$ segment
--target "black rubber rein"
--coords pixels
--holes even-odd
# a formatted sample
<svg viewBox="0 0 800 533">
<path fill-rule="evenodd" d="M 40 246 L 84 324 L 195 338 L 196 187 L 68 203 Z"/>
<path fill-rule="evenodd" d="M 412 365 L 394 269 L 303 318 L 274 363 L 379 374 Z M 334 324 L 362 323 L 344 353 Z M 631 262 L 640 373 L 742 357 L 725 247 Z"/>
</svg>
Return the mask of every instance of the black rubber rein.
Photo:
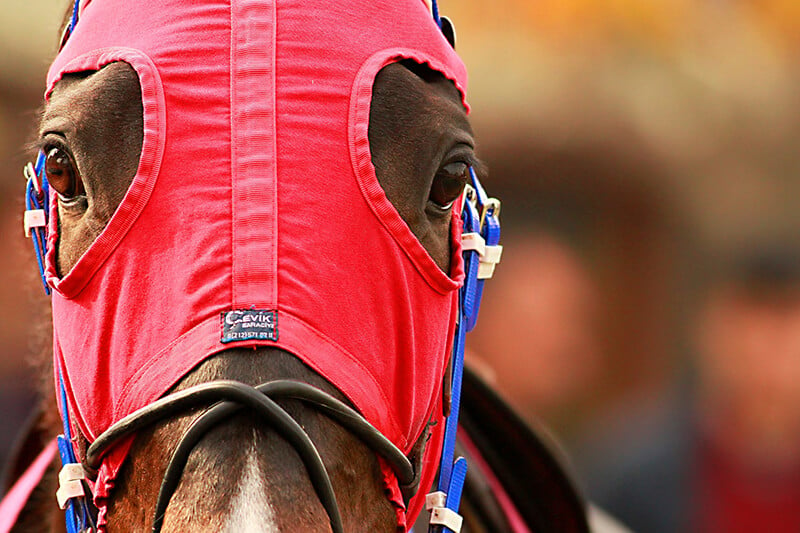
<svg viewBox="0 0 800 533">
<path fill-rule="evenodd" d="M 316 448 L 301 427 L 271 397 L 296 399 L 306 402 L 350 431 L 372 449 L 386 459 L 395 471 L 401 486 L 410 487 L 417 482 L 413 467 L 407 457 L 356 411 L 323 391 L 305 383 L 289 380 L 279 380 L 263 384 L 255 388 L 239 382 L 222 380 L 201 384 L 169 395 L 123 418 L 98 437 L 88 450 L 86 466 L 90 473 L 96 472 L 106 451 L 123 438 L 157 421 L 174 416 L 194 407 L 216 403 L 192 423 L 174 451 L 163 480 L 156 507 L 152 531 L 160 531 L 167 506 L 179 482 L 191 451 L 204 434 L 223 419 L 243 407 L 251 408 L 293 445 L 303 461 L 318 497 L 329 516 L 332 529 L 336 533 L 343 531 L 338 507 L 329 477 Z"/>
<path fill-rule="evenodd" d="M 374 451 L 386 459 L 395 472 L 402 488 L 415 489 L 419 481 L 409 460 L 397 447 L 353 409 L 327 393 L 306 383 L 289 380 L 277 380 L 260 385 L 256 389 L 272 399 L 291 398 L 305 402 L 331 418 L 353 434 Z M 171 498 L 177 488 L 190 454 L 193 449 L 206 433 L 221 421 L 239 410 L 241 406 L 228 402 L 215 405 L 195 419 L 184 435 L 173 453 L 164 476 L 159 493 L 155 511 L 153 532 L 158 532 Z"/>
</svg>

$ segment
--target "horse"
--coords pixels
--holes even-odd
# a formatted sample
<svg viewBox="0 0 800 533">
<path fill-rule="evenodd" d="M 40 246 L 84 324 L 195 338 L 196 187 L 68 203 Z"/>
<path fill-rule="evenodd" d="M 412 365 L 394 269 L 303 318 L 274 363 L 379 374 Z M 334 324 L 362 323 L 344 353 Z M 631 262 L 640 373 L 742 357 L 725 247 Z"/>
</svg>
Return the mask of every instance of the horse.
<svg viewBox="0 0 800 533">
<path fill-rule="evenodd" d="M 65 422 L 76 456 L 84 459 L 84 469 L 97 476 L 97 465 L 86 466 L 85 458 L 128 446 L 112 482 L 104 486 L 102 520 L 106 531 L 141 531 L 157 525 L 161 531 L 233 530 L 256 531 L 328 531 L 335 525 L 330 506 L 324 503 L 308 460 L 280 428 L 263 424 L 261 411 L 229 409 L 215 425 L 202 432 L 186 456 L 165 502 L 162 492 L 177 449 L 211 407 L 194 405 L 113 441 L 111 450 L 93 453 L 99 435 L 86 435 L 87 423 Z M 271 337 L 262 342 L 226 336 L 246 319 L 269 322 L 268 336 L 281 327 L 277 312 L 244 308 L 222 313 L 222 345 L 203 355 L 162 393 L 162 398 L 193 394 L 212 383 L 259 385 L 278 381 L 306 384 L 323 393 L 328 408 L 321 411 L 299 395 L 287 394 L 274 400 L 315 445 L 333 492 L 342 531 L 393 531 L 410 526 L 415 514 L 403 515 L 413 496 L 427 492 L 432 478 L 419 474 L 430 467 L 433 436 L 444 422 L 437 410 L 448 411 L 447 381 L 454 371 L 434 373 L 441 384 L 423 419 L 415 421 L 415 438 L 401 446 L 414 478 L 392 484 L 386 457 L 376 456 L 374 441 L 341 424 L 342 418 L 363 418 L 364 405 L 310 361 Z M 126 53 L 97 65 L 63 70 L 55 77 L 38 127 L 42 169 L 56 200 L 50 227 L 57 238 L 50 238 L 51 286 L 67 278 L 108 234 L 142 172 L 152 121 L 145 96 L 153 90 L 135 55 Z M 444 277 L 459 267 L 454 245 L 458 206 L 471 177 L 485 179 L 485 168 L 475 155 L 475 142 L 458 78 L 432 59 L 405 52 L 384 59 L 367 87 L 366 136 L 368 160 L 352 164 L 371 165 L 380 190 L 368 193 L 383 195 L 434 268 Z M 463 531 L 521 530 L 588 531 L 585 504 L 549 448 L 469 369 L 465 370 L 464 415 L 459 443 L 462 453 L 478 463 L 466 478 Z M 55 358 L 58 399 L 50 386 L 37 423 L 30 428 L 13 468 L 17 476 L 33 460 L 33 453 L 60 431 L 62 422 L 52 415 L 53 405 L 68 406 L 78 402 L 65 394 L 63 360 Z M 56 531 L 63 527 L 62 516 L 47 499 L 56 490 L 57 459 L 46 470 L 15 524 L 14 531 Z M 66 44 L 87 24 L 104 0 L 95 0 L 86 7 L 76 2 L 63 19 Z M 199 167 L 188 167 L 186 178 L 204 188 L 202 159 Z M 454 33 L 446 21 L 442 41 L 453 45 Z M 402 5 L 419 16 L 421 1 Z M 333 212 L 347 214 L 349 205 L 332 205 Z M 86 19 L 75 27 L 79 6 Z M 504 486 L 508 493 L 502 502 L 496 492 Z M 315 184 L 315 190 L 334 186 L 323 181 Z M 436 311 L 423 308 L 420 321 Z M 177 237 L 166 249 L 181 248 Z M 314 85 L 313 72 L 301 83 Z M 321 18 L 331 10 L 319 3 Z M 125 333 L 147 325 L 136 324 Z"/>
</svg>

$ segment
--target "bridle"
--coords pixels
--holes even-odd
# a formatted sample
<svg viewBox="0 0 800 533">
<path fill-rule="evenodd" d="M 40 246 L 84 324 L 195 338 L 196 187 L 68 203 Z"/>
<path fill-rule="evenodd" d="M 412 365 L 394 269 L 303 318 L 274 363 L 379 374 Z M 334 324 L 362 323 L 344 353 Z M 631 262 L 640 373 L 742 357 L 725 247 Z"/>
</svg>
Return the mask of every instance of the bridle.
<svg viewBox="0 0 800 533">
<path fill-rule="evenodd" d="M 384 459 L 394 472 L 406 502 L 417 491 L 421 472 L 417 471 L 404 453 L 355 410 L 329 394 L 309 384 L 291 380 L 275 380 L 254 387 L 237 381 L 221 380 L 203 383 L 168 395 L 122 418 L 97 437 L 87 450 L 85 462 L 79 462 L 73 450 L 66 395 L 61 369 L 57 369 L 64 434 L 58 437 L 58 446 L 63 468 L 59 475 L 60 487 L 57 494 L 59 504 L 66 512 L 67 533 L 94 531 L 96 513 L 86 479 L 96 477 L 106 453 L 122 440 L 151 425 L 202 407 L 206 409 L 190 423 L 173 452 L 161 483 L 153 519 L 152 531 L 159 532 L 171 498 L 177 488 L 192 450 L 208 431 L 243 408 L 249 409 L 293 446 L 304 464 L 315 491 L 327 514 L 334 533 L 343 532 L 341 516 L 329 476 L 316 447 L 304 430 L 275 400 L 298 400 L 338 423 Z M 466 277 L 459 293 L 458 319 L 444 394 L 447 413 L 437 491 L 426 496 L 426 507 L 431 513 L 431 531 L 459 532 L 462 520 L 458 512 L 467 466 L 463 457 L 454 460 L 463 367 L 465 333 L 475 326 L 485 279 L 491 277 L 501 255 L 499 214 L 501 202 L 487 196 L 474 171 L 469 168 L 471 181 L 463 195 L 462 220 L 462 250 Z M 40 152 L 35 165 L 29 164 L 24 168 L 27 181 L 25 223 L 26 235 L 31 236 L 45 290 L 49 294 L 44 271 L 49 196 L 43 156 Z M 439 16 L 437 4 L 432 0 L 433 17 L 451 44 L 455 43 L 455 32 L 449 19 Z M 79 0 L 75 0 L 72 18 L 65 29 L 62 46 L 78 22 Z"/>
<path fill-rule="evenodd" d="M 298 453 L 308 473 L 314 489 L 329 517 L 332 530 L 336 533 L 343 532 L 340 514 L 329 476 L 316 447 L 303 429 L 275 400 L 280 399 L 295 399 L 307 404 L 341 425 L 387 461 L 395 472 L 405 494 L 413 494 L 419 481 L 411 462 L 404 454 L 356 411 L 324 391 L 305 383 L 291 380 L 276 380 L 253 387 L 236 381 L 218 380 L 197 385 L 169 395 L 119 420 L 97 438 L 88 448 L 83 469 L 95 475 L 105 453 L 121 440 L 156 422 L 173 417 L 200 406 L 212 405 L 195 419 L 182 436 L 171 457 L 161 484 L 154 514 L 152 531 L 160 531 L 168 504 L 179 483 L 188 458 L 195 446 L 209 430 L 244 407 L 249 408 L 266 424 L 274 428 Z"/>
</svg>

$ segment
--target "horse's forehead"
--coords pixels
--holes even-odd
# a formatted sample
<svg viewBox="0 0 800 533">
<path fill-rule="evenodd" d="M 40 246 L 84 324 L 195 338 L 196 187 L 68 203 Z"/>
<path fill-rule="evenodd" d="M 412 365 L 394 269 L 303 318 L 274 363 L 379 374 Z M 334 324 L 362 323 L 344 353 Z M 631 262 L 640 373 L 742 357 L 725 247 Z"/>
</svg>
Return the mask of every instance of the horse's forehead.
<svg viewBox="0 0 800 533">
<path fill-rule="evenodd" d="M 409 122 L 424 120 L 432 122 L 438 127 L 448 127 L 460 130 L 472 137 L 472 129 L 467 117 L 467 111 L 457 87 L 445 77 L 437 76 L 433 79 L 425 79 L 400 63 L 392 63 L 383 68 L 376 77 L 372 96 L 387 102 L 394 120 Z M 399 106 L 397 102 L 408 102 L 413 101 L 416 105 Z"/>
<path fill-rule="evenodd" d="M 49 131 L 64 131 L 73 133 L 80 128 L 90 127 L 100 122 L 110 123 L 114 121 L 114 114 L 109 112 L 109 108 L 115 109 L 121 106 L 125 98 L 138 97 L 138 84 L 130 85 L 131 78 L 126 77 L 129 66 L 118 63 L 112 63 L 97 71 L 67 75 L 54 87 L 41 119 L 40 127 L 41 133 Z"/>
<path fill-rule="evenodd" d="M 241 0 L 221 2 L 104 0 L 83 2 L 80 22 L 48 73 L 48 92 L 68 73 L 97 70 L 118 60 L 130 64 L 139 76 L 144 114 L 144 138 L 138 171 L 123 202 L 100 236 L 63 279 L 55 271 L 52 245 L 47 274 L 54 291 L 53 306 L 56 359 L 64 372 L 69 401 L 84 433 L 91 438 L 122 416 L 157 399 L 201 360 L 229 347 L 269 345 L 292 352 L 339 388 L 376 427 L 407 452 L 431 418 L 440 414 L 437 404 L 456 320 L 458 287 L 463 276 L 459 252 L 449 272 L 440 270 L 384 195 L 371 164 L 367 132 L 373 81 L 380 68 L 403 57 L 441 71 L 464 95 L 466 70 L 433 21 L 423 0 L 330 2 Z M 57 240 L 56 215 L 50 231 Z"/>
</svg>

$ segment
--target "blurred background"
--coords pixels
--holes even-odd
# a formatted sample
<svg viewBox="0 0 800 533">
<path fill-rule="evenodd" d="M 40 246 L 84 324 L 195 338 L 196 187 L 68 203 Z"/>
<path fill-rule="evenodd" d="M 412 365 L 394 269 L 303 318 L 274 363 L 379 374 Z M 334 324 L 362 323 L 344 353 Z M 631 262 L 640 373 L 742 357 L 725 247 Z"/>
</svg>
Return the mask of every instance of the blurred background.
<svg viewBox="0 0 800 533">
<path fill-rule="evenodd" d="M 800 531 L 800 156 L 800 3 L 792 0 L 506 0 L 499 2 L 442 0 L 441 11 L 455 20 L 459 50 L 470 71 L 469 98 L 481 156 L 490 168 L 489 192 L 503 200 L 504 258 L 486 294 L 478 327 L 468 340 L 472 364 L 533 423 L 546 425 L 559 442 L 584 491 L 640 531 Z M 23 149 L 33 129 L 64 3 L 56 0 L 3 1 L 0 29 L 0 225 L 0 273 L 0 462 L 31 405 L 38 374 L 29 364 L 46 346 L 47 299 L 42 294 L 30 245 L 22 238 L 22 165 L 35 155 Z"/>
</svg>

